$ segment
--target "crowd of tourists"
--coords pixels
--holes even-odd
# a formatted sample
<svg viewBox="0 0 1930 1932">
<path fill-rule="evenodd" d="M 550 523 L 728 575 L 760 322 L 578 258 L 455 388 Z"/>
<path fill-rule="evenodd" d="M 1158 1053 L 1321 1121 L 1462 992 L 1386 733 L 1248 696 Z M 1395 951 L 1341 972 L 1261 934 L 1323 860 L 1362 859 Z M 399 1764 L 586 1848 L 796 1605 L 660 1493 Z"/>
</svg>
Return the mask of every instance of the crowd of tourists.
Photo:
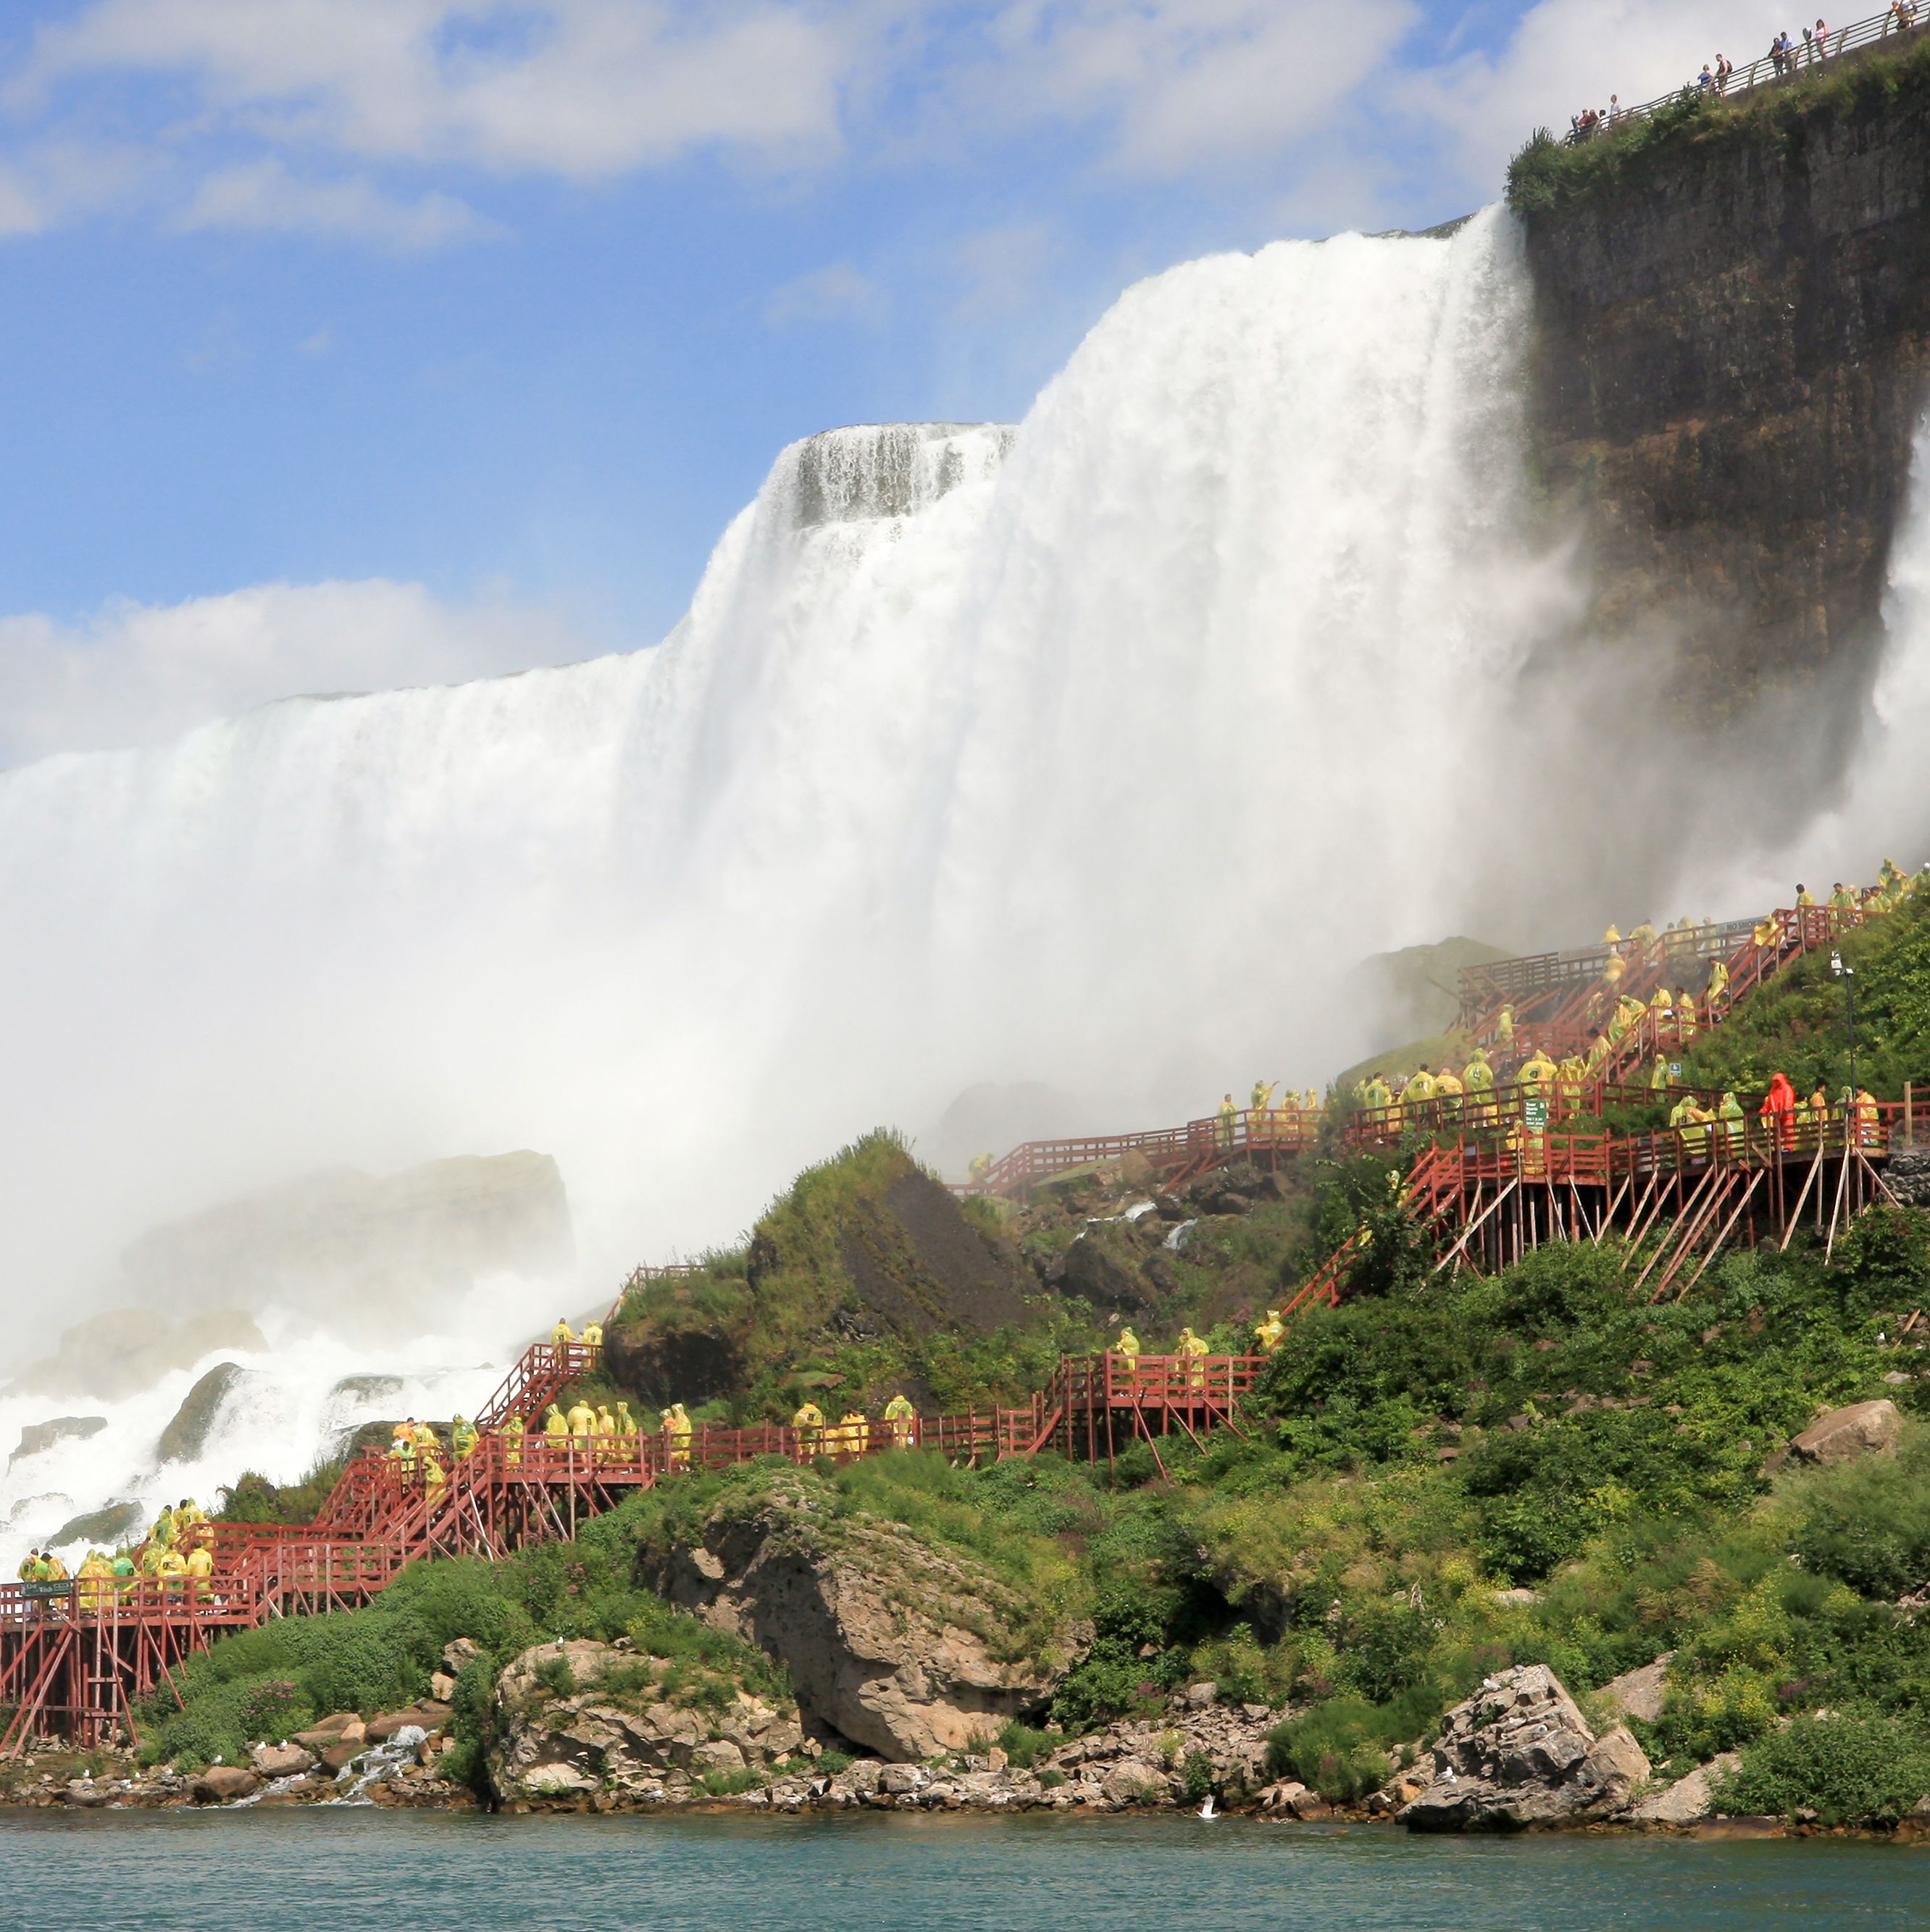
<svg viewBox="0 0 1930 1932">
<path fill-rule="evenodd" d="M 1812 26 L 1803 26 L 1797 40 L 1785 28 L 1773 34 L 1766 55 L 1746 68 L 1741 86 L 1745 88 L 1762 80 L 1786 78 L 1841 55 L 1851 28 L 1832 28 L 1819 16 Z M 1606 108 L 1588 107 L 1571 117 L 1565 142 L 1575 146 L 1620 124 L 1629 115 L 1613 94 Z M 1734 82 L 1735 65 L 1719 52 L 1685 87 L 1685 93 L 1724 96 Z M 1922 23 L 1925 16 L 1916 0 L 1892 0 L 1883 16 L 1879 38 L 1913 28 Z"/>
<path fill-rule="evenodd" d="M 123 1545 L 113 1554 L 92 1547 L 74 1571 L 52 1548 L 31 1550 L 17 1570 L 17 1579 L 25 1584 L 74 1584 L 71 1594 L 83 1610 L 102 1610 L 118 1596 L 125 1596 L 143 1579 L 161 1582 L 164 1599 L 209 1602 L 212 1598 L 214 1531 L 210 1520 L 192 1498 L 184 1498 L 176 1504 L 164 1506 L 143 1540 L 137 1545 Z"/>
</svg>

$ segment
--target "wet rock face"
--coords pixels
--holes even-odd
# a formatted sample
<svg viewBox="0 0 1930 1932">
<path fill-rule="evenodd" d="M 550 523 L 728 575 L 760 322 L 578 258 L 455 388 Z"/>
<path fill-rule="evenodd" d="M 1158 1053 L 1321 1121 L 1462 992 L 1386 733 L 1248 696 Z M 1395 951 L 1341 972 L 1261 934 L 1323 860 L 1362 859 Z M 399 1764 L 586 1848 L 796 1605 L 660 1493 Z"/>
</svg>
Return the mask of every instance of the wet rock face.
<svg viewBox="0 0 1930 1932">
<path fill-rule="evenodd" d="M 785 1664 L 802 1708 L 836 1732 L 892 1760 L 917 1760 L 967 1748 L 1010 1718 L 1036 1715 L 1090 1642 L 1090 1627 L 1067 1619 L 1034 1654 L 1020 1640 L 1031 1606 L 989 1571 L 955 1552 L 940 1553 L 892 1524 L 856 1514 L 827 1524 L 807 1478 L 785 1482 L 746 1509 L 713 1513 L 698 1546 L 640 1552 L 638 1580 L 713 1624 L 755 1644 Z"/>
<path fill-rule="evenodd" d="M 491 1783 L 500 1801 L 512 1804 L 576 1798 L 594 1794 L 644 1802 L 686 1796 L 707 1772 L 762 1772 L 803 1751 L 806 1738 L 794 1706 L 786 1700 L 767 1700 L 742 1690 L 721 1710 L 696 1710 L 672 1700 L 662 1685 L 667 1666 L 610 1645 L 587 1640 L 536 1646 L 518 1656 L 500 1676 L 496 1694 L 496 1731 L 488 1755 Z M 556 1695 L 558 1682 L 577 1687 Z"/>
<path fill-rule="evenodd" d="M 1571 206 L 1526 218 L 1538 321 L 1531 433 L 1550 498 L 1582 510 L 1595 578 L 1588 628 L 1610 637 L 1664 634 L 1682 652 L 1683 681 L 1705 712 L 1728 711 L 1760 688 L 1835 680 L 1860 691 L 1883 638 L 1879 604 L 1930 359 L 1930 127 L 1901 104 L 1851 120 L 1826 112 L 1748 136 L 1676 140 Z"/>
<path fill-rule="evenodd" d="M 56 1418 L 44 1423 L 23 1426 L 18 1444 L 8 1458 L 8 1468 L 23 1457 L 36 1455 L 63 1441 L 84 1439 L 107 1427 L 106 1418 L 96 1416 L 65 1416 Z"/>
<path fill-rule="evenodd" d="M 1430 1777 L 1424 1789 L 1398 1813 L 1399 1821 L 1413 1831 L 1512 1828 L 1614 1815 L 1626 1808 L 1631 1792 L 1650 1773 L 1647 1760 L 1631 1734 L 1619 1725 L 1598 1738 L 1559 1682 L 1544 1665 L 1519 1666 L 1488 1680 L 1480 1691 L 1449 1713 L 1432 1756 Z"/>
<path fill-rule="evenodd" d="M 223 1363 L 210 1370 L 195 1382 L 160 1436 L 156 1454 L 160 1462 L 191 1462 L 197 1458 L 205 1447 L 222 1406 L 231 1393 L 248 1378 L 250 1373 L 234 1363 Z"/>
</svg>

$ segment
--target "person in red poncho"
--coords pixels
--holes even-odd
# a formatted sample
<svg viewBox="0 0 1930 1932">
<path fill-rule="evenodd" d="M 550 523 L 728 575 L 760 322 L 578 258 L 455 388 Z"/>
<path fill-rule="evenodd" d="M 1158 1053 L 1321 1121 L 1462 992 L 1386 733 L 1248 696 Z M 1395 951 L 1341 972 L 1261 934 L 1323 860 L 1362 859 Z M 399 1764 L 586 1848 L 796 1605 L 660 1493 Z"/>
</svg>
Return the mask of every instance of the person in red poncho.
<svg viewBox="0 0 1930 1932">
<path fill-rule="evenodd" d="M 1772 1075 L 1766 1100 L 1759 1111 L 1760 1117 L 1770 1124 L 1770 1133 L 1774 1144 L 1785 1149 L 1793 1144 L 1793 1122 L 1796 1096 L 1793 1086 L 1785 1073 L 1778 1071 Z"/>
</svg>

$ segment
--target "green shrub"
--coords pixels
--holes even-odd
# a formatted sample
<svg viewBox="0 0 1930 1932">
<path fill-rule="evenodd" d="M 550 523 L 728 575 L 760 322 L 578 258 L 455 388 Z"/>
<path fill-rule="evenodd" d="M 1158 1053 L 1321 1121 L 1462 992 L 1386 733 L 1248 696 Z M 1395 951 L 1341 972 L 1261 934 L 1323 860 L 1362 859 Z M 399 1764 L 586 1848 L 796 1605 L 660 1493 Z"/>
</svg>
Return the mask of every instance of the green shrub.
<svg viewBox="0 0 1930 1932">
<path fill-rule="evenodd" d="M 758 1772 L 748 1768 L 716 1769 L 702 1774 L 698 1782 L 707 1794 L 719 1798 L 737 1795 L 758 1787 L 764 1781 Z"/>
<path fill-rule="evenodd" d="M 1001 1726 L 995 1739 L 996 1746 L 1005 1753 L 1010 1764 L 1019 1769 L 1030 1769 L 1053 1750 L 1060 1740 L 1050 1734 L 1027 1726 L 1016 1720 L 1009 1720 Z"/>
<path fill-rule="evenodd" d="M 1793 1533 L 1790 1545 L 1808 1568 L 1842 1581 L 1866 1597 L 1892 1600 L 1930 1581 L 1930 1439 L 1913 1435 L 1896 1458 L 1868 1458 L 1820 1472 L 1810 1480 Z"/>
<path fill-rule="evenodd" d="M 1894 1824 L 1930 1792 L 1930 1737 L 1919 1720 L 1845 1714 L 1795 1718 L 1785 1728 L 1771 1731 L 1744 1750 L 1738 1771 L 1716 1784 L 1717 1802 L 1731 1814 L 1791 1815 L 1807 1807 L 1826 1825 Z"/>
<path fill-rule="evenodd" d="M 559 1652 L 543 1658 L 536 1666 L 533 1673 L 535 1684 L 549 1694 L 560 1698 L 573 1696 L 580 1688 L 569 1657 Z"/>
<path fill-rule="evenodd" d="M 834 1776 L 849 1768 L 854 1760 L 849 1754 L 834 1749 L 826 1749 L 821 1753 L 815 1762 L 818 1772 L 828 1776 Z"/>
<path fill-rule="evenodd" d="M 1215 1790 L 1214 1762 L 1210 1754 L 1199 1750 L 1187 1754 L 1181 1766 L 1184 1795 L 1188 1803 L 1199 1803 Z"/>
<path fill-rule="evenodd" d="M 1353 1803 L 1384 1784 L 1394 1767 L 1391 1748 L 1411 1738 L 1433 1714 L 1431 1700 L 1421 1710 L 1406 1704 L 1379 1708 L 1358 1698 L 1334 1697 L 1319 1704 L 1304 1716 L 1283 1722 L 1268 1734 L 1268 1768 L 1271 1776 L 1298 1779 L 1333 1804 Z"/>
</svg>

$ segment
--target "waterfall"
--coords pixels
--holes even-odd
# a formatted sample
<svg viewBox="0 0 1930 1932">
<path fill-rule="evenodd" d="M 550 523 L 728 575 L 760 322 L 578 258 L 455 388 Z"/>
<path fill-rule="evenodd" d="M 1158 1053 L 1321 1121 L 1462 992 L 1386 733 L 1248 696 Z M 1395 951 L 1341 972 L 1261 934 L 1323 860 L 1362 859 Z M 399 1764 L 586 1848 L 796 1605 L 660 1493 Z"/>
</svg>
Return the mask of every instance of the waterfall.
<svg viewBox="0 0 1930 1932">
<path fill-rule="evenodd" d="M 0 1007 L 9 1017 L 7 1162 L 20 1208 L 0 1229 L 0 1272 L 18 1328 L 98 1294 L 122 1244 L 151 1222 L 327 1161 L 379 1171 L 444 1154 L 533 1147 L 562 1162 L 588 1265 L 579 1304 L 635 1261 L 733 1235 L 800 1164 L 880 1121 L 920 1129 L 972 1081 L 1040 1078 L 1073 1096 L 1097 1132 L 1210 1107 L 1235 1080 L 1323 1081 L 1355 1046 L 1333 988 L 1364 952 L 1444 935 L 1466 908 L 1465 857 L 1521 817 L 1499 706 L 1569 587 L 1526 534 L 1520 375 L 1529 294 L 1513 224 L 1491 210 L 1447 236 L 1289 242 L 1182 266 L 1127 291 L 1017 428 L 947 424 L 844 429 L 793 446 L 722 537 L 683 621 L 656 649 L 455 687 L 286 700 L 152 751 L 54 758 L 0 777 Z"/>
</svg>

